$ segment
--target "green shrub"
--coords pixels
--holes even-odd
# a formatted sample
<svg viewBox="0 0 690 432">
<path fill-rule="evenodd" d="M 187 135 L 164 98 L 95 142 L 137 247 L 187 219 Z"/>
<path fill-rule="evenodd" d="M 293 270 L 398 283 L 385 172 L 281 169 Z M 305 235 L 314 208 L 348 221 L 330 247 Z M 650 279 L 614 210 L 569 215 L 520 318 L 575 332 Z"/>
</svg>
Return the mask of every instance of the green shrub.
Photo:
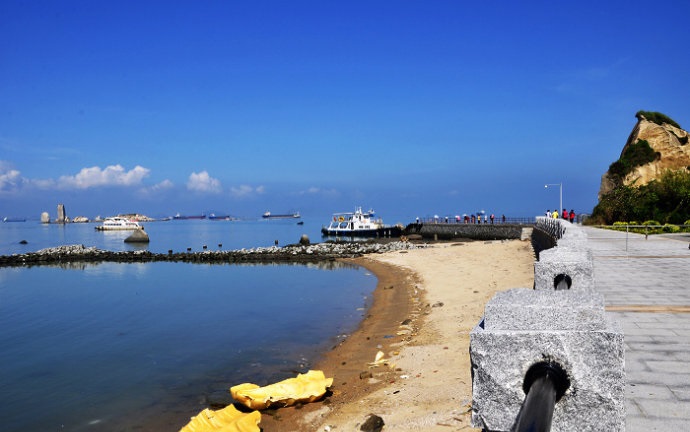
<svg viewBox="0 0 690 432">
<path fill-rule="evenodd" d="M 662 231 L 666 233 L 675 233 L 680 232 L 680 227 L 676 225 L 672 224 L 666 224 L 662 227 Z"/>
<path fill-rule="evenodd" d="M 625 222 L 618 221 L 613 223 L 613 227 L 611 227 L 615 230 L 622 231 L 626 231 L 629 224 L 626 222 Z"/>
<path fill-rule="evenodd" d="M 660 226 L 661 225 L 658 221 L 654 220 L 647 220 L 641 224 L 649 227 L 640 228 L 638 232 L 645 234 L 658 234 L 664 231 L 663 230 Z"/>
<path fill-rule="evenodd" d="M 636 118 L 640 119 L 640 115 L 643 115 L 646 119 L 659 125 L 666 123 L 675 127 L 681 129 L 681 126 L 669 117 L 661 113 L 657 112 L 645 111 L 641 110 L 636 113 Z"/>
<path fill-rule="evenodd" d="M 613 163 L 609 167 L 609 174 L 620 181 L 636 167 L 649 163 L 657 159 L 657 153 L 654 151 L 646 140 L 638 140 L 638 141 L 626 147 L 626 148 L 619 160 Z"/>
<path fill-rule="evenodd" d="M 690 232 L 690 220 L 686 220 L 683 224 L 684 225 L 681 229 L 682 232 Z"/>
</svg>

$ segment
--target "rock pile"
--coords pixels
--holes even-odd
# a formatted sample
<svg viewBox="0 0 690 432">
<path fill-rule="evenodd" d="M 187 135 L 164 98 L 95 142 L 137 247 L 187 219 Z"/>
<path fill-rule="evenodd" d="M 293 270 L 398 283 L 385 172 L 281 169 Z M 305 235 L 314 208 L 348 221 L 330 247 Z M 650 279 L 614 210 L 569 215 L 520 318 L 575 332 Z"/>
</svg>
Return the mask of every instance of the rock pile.
<svg viewBox="0 0 690 432">
<path fill-rule="evenodd" d="M 108 251 L 82 245 L 69 245 L 44 249 L 31 253 L 0 256 L 0 266 L 26 266 L 72 262 L 152 262 L 156 261 L 214 263 L 306 263 L 330 261 L 340 258 L 352 258 L 374 253 L 381 253 L 414 249 L 426 246 L 400 241 L 386 243 L 372 242 L 329 242 L 305 245 L 298 244 L 281 247 L 276 246 L 226 251 L 181 252 L 175 253 L 171 251 L 167 254 L 144 251 L 130 251 L 118 252 Z"/>
</svg>

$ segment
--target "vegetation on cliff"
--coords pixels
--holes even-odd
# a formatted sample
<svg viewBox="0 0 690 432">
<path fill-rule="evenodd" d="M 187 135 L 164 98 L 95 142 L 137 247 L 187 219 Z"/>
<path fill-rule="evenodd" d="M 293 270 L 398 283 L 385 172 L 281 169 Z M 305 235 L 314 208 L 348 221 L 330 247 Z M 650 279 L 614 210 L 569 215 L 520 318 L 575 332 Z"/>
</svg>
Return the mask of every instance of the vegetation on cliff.
<svg viewBox="0 0 690 432">
<path fill-rule="evenodd" d="M 628 146 L 623 153 L 618 161 L 615 162 L 610 165 L 608 172 L 612 179 L 619 185 L 628 173 L 629 174 L 635 167 L 643 165 L 656 160 L 658 156 L 647 140 L 638 140 L 638 141 Z"/>
<path fill-rule="evenodd" d="M 660 125 L 666 123 L 675 127 L 682 130 L 681 126 L 669 117 L 662 113 L 650 111 L 645 111 L 641 110 L 636 113 L 636 118 L 640 119 L 643 115 L 647 120 Z"/>
<path fill-rule="evenodd" d="M 690 174 L 689 170 L 673 171 L 668 170 L 659 178 L 645 185 L 637 187 L 633 185 L 620 185 L 602 197 L 588 220 L 588 224 L 602 224 L 609 225 L 615 222 L 646 221 L 650 220 L 658 221 L 662 224 L 683 224 L 690 219 Z"/>
</svg>

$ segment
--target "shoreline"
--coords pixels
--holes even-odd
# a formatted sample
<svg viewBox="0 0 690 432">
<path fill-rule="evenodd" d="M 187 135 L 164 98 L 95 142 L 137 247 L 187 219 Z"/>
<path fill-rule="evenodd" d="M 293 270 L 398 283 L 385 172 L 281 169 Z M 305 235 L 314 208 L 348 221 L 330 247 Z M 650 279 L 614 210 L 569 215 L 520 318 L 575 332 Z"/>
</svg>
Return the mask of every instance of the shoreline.
<svg viewBox="0 0 690 432">
<path fill-rule="evenodd" d="M 532 288 L 534 255 L 529 241 L 446 242 L 429 244 L 427 248 L 389 252 L 345 260 L 364 267 L 378 278 L 371 306 L 361 324 L 347 339 L 324 354 L 314 367 L 334 378 L 332 390 L 322 401 L 298 407 L 280 409 L 263 416 L 261 426 L 264 431 L 309 431 L 358 430 L 371 413 L 380 416 L 385 422 L 384 430 L 407 431 L 422 430 L 429 431 L 474 430 L 470 424 L 471 398 L 471 368 L 469 358 L 469 333 L 483 314 L 484 305 L 498 291 L 518 287 Z M 370 367 L 378 350 L 383 351 L 386 364 Z"/>
<path fill-rule="evenodd" d="M 348 337 L 321 355 L 312 369 L 323 370 L 327 377 L 333 377 L 334 381 L 330 392 L 322 401 L 297 407 L 284 408 L 265 412 L 260 425 L 264 431 L 293 431 L 318 430 L 313 423 L 329 411 L 342 409 L 367 394 L 386 387 L 395 377 L 395 371 L 389 368 L 374 371 L 366 365 L 374 360 L 378 350 L 387 353 L 403 343 L 412 339 L 412 335 L 397 335 L 400 323 L 410 321 L 409 327 L 416 328 L 419 324 L 418 299 L 413 298 L 417 276 L 410 270 L 402 270 L 392 265 L 366 257 L 357 258 L 342 258 L 341 261 L 364 267 L 377 278 L 377 284 L 373 292 L 371 304 L 359 325 Z M 372 376 L 368 377 L 370 371 Z"/>
</svg>

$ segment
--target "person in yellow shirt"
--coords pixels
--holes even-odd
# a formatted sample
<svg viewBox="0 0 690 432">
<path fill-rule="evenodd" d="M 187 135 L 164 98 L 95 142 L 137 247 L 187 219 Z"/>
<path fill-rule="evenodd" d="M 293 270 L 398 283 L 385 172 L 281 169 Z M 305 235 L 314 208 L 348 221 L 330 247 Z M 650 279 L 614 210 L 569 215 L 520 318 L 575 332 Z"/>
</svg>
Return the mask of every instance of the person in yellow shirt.
<svg viewBox="0 0 690 432">
<path fill-rule="evenodd" d="M 554 212 L 552 214 L 553 219 L 558 219 L 559 217 L 559 215 L 558 210 L 554 210 Z"/>
</svg>

